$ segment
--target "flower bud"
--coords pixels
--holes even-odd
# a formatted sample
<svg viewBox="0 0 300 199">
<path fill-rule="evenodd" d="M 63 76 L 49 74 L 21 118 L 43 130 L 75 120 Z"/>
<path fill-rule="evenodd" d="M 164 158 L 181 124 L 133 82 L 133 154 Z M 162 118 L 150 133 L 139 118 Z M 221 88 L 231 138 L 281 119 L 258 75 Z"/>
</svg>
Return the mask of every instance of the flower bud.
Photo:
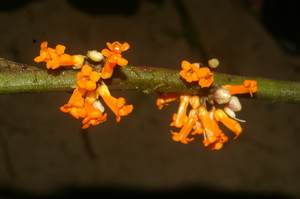
<svg viewBox="0 0 300 199">
<path fill-rule="evenodd" d="M 223 109 L 226 114 L 230 117 L 240 122 L 245 122 L 245 120 L 243 120 L 236 118 L 236 114 L 235 113 L 236 111 L 240 111 L 242 107 L 237 97 L 236 96 L 232 96 L 230 100 L 227 104 L 225 104 Z"/>
<path fill-rule="evenodd" d="M 198 67 L 199 69 L 200 67 L 200 63 L 192 63 L 192 65 L 194 65 Z"/>
<path fill-rule="evenodd" d="M 239 100 L 236 96 L 232 96 L 230 100 L 225 106 L 226 106 L 231 109 L 231 110 L 237 112 L 235 111 L 240 111 L 242 108 L 241 104 Z"/>
<path fill-rule="evenodd" d="M 83 66 L 84 62 L 84 56 L 82 55 L 73 55 L 74 60 L 74 64 L 73 69 L 79 69 Z"/>
<path fill-rule="evenodd" d="M 87 54 L 88 57 L 92 60 L 96 62 L 100 62 L 103 58 L 104 57 L 102 53 L 96 50 L 91 50 L 93 51 L 88 51 Z"/>
<path fill-rule="evenodd" d="M 214 100 L 219 104 L 224 104 L 229 102 L 231 98 L 231 96 L 230 92 L 226 89 L 221 88 L 217 90 L 214 93 Z"/>
<path fill-rule="evenodd" d="M 214 59 L 216 58 L 209 60 L 208 63 L 209 67 L 212 68 L 217 68 L 219 64 L 219 63 L 218 59 Z"/>
</svg>

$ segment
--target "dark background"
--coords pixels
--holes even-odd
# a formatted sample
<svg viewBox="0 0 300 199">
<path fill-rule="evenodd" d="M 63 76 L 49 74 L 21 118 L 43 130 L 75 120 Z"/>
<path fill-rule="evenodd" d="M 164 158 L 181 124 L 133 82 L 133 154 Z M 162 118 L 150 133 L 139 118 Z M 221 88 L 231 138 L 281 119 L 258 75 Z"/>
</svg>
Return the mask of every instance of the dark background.
<svg viewBox="0 0 300 199">
<path fill-rule="evenodd" d="M 112 92 L 116 96 L 126 96 L 127 102 L 134 105 L 134 113 L 122 118 L 121 123 L 116 123 L 113 114 L 108 110 L 108 121 L 100 125 L 91 127 L 86 132 L 82 132 L 80 121 L 59 111 L 59 107 L 67 102 L 70 94 L 66 93 L 48 93 L 4 95 L 0 96 L 0 195 L 4 197 L 32 198 L 37 197 L 83 197 L 107 194 L 122 196 L 147 196 L 152 197 L 163 195 L 208 197 L 255 198 L 300 198 L 299 184 L 300 172 L 299 157 L 300 149 L 299 145 L 300 131 L 298 111 L 300 105 L 273 103 L 259 100 L 241 99 L 243 110 L 236 116 L 248 121 L 242 125 L 243 132 L 238 139 L 233 140 L 234 134 L 223 128 L 229 139 L 221 151 L 211 151 L 202 145 L 201 135 L 188 145 L 172 142 L 169 123 L 179 104 L 175 102 L 159 111 L 155 105 L 156 94 L 143 94 L 139 92 L 128 92 Z M 186 1 L 172 0 L 100 1 L 93 0 L 77 1 L 73 0 L 29 1 L 3 0 L 0 7 L 0 56 L 6 59 L 41 67 L 46 65 L 34 63 L 33 58 L 38 55 L 40 42 L 47 40 L 52 48 L 59 44 L 66 44 L 68 54 L 85 54 L 87 50 L 104 49 L 107 41 L 127 41 L 131 46 L 130 50 L 123 55 L 131 65 L 164 67 L 178 69 L 182 60 L 206 63 L 207 59 L 218 58 L 221 64 L 217 70 L 221 72 L 249 76 L 257 76 L 284 80 L 299 81 L 300 62 L 299 53 L 299 1 L 226 0 L 192 0 Z"/>
</svg>

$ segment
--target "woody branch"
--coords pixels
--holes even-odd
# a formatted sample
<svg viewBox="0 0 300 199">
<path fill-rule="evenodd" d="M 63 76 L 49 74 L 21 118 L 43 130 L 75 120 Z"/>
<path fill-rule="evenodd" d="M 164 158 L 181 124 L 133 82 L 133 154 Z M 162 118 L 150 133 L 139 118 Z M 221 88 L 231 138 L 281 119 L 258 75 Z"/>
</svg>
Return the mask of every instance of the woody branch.
<svg viewBox="0 0 300 199">
<path fill-rule="evenodd" d="M 74 89 L 70 88 L 76 81 L 76 75 L 78 71 L 71 69 L 63 69 L 49 70 L 41 69 L 31 66 L 7 60 L 0 58 L 0 94 L 24 93 L 47 92 L 70 92 Z M 200 88 L 198 84 L 188 84 L 179 76 L 179 70 L 173 70 L 155 67 L 123 66 L 125 67 L 119 67 L 114 71 L 114 75 L 111 79 L 105 80 L 106 84 L 109 86 L 110 90 L 136 90 L 147 93 L 154 92 L 173 93 L 196 94 L 200 94 L 207 91 L 207 88 Z M 234 75 L 222 74 L 214 72 L 215 77 L 215 81 L 210 89 L 214 89 L 226 84 L 235 85 L 243 84 L 244 79 L 257 80 L 260 89 L 255 93 L 253 98 L 271 101 L 274 102 L 293 103 L 298 104 L 300 103 L 300 82 L 282 81 L 270 79 L 254 77 L 247 77 Z M 98 70 L 100 70 L 102 66 L 90 63 L 88 64 Z"/>
</svg>

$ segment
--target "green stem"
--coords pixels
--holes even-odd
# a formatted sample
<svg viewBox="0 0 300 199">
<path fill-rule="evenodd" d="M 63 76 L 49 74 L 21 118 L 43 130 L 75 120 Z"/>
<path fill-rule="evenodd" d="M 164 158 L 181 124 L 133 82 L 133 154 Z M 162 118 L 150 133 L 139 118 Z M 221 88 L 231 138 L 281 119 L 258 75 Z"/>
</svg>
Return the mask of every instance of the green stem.
<svg viewBox="0 0 300 199">
<path fill-rule="evenodd" d="M 71 85 L 75 84 L 77 71 L 70 69 L 61 69 L 51 70 L 39 69 L 35 67 L 10 61 L 0 58 L 0 94 L 20 93 L 39 92 L 53 92 L 72 91 Z M 162 68 L 150 67 L 142 67 L 127 66 L 123 67 L 117 67 L 114 72 L 113 78 L 104 81 L 111 90 L 136 90 L 148 93 L 153 92 L 174 93 L 197 94 L 205 93 L 208 89 L 203 89 L 196 84 L 198 83 L 186 83 L 178 74 L 179 70 L 171 70 Z M 254 98 L 259 99 L 268 100 L 273 102 L 296 103 L 300 103 L 300 82 L 281 81 L 262 78 L 237 76 L 233 75 L 222 74 L 214 72 L 215 76 L 215 81 L 211 89 L 214 89 L 226 84 L 235 85 L 242 84 L 245 79 L 257 80 L 259 89 L 258 92 L 254 94 Z M 99 70 L 100 65 L 93 65 L 89 64 Z"/>
</svg>

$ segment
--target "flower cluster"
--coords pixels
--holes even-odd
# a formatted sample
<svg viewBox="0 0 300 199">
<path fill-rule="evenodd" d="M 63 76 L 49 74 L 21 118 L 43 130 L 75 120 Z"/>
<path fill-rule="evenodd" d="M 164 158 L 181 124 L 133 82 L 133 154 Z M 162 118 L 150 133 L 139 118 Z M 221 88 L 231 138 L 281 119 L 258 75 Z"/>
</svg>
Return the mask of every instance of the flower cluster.
<svg viewBox="0 0 300 199">
<path fill-rule="evenodd" d="M 77 119 L 82 118 L 82 129 L 86 129 L 91 125 L 97 125 L 105 121 L 107 117 L 107 113 L 104 113 L 104 107 L 101 102 L 103 100 L 116 116 L 117 123 L 121 120 L 121 116 L 125 116 L 132 112 L 133 106 L 131 105 L 126 105 L 126 100 L 122 97 L 116 98 L 111 95 L 108 88 L 102 79 L 107 79 L 112 76 L 114 67 L 117 65 L 124 66 L 128 64 L 127 59 L 122 58 L 121 53 L 130 47 L 128 43 L 120 44 L 119 42 L 107 43 L 109 49 L 104 49 L 101 53 L 95 50 L 87 52 L 87 56 L 79 55 L 70 55 L 64 53 L 66 47 L 62 45 L 57 45 L 55 49 L 48 47 L 48 42 L 44 41 L 41 45 L 40 55 L 35 58 L 34 61 L 39 62 L 46 62 L 47 69 L 55 69 L 61 66 L 71 66 L 75 69 L 81 69 L 81 71 L 77 73 L 77 81 L 74 86 L 75 88 L 67 104 L 63 105 L 60 109 L 63 113 L 68 113 Z M 95 62 L 99 62 L 104 66 L 100 72 L 94 71 L 92 67 L 86 64 L 84 66 L 84 60 L 88 57 Z"/>
<path fill-rule="evenodd" d="M 228 138 L 219 127 L 220 122 L 235 134 L 234 140 L 243 132 L 239 122 L 245 122 L 244 120 L 236 119 L 235 112 L 241 110 L 241 105 L 238 99 L 234 94 L 250 93 L 251 97 L 258 89 L 256 81 L 250 80 L 245 80 L 243 85 L 225 85 L 220 88 L 215 90 L 212 97 L 213 100 L 208 100 L 209 96 L 204 96 L 185 94 L 168 93 L 166 94 L 159 93 L 156 103 L 159 109 L 162 109 L 164 105 L 167 105 L 171 102 L 179 99 L 179 107 L 177 113 L 173 113 L 173 121 L 170 125 L 180 129 L 179 133 L 171 131 L 173 141 L 179 141 L 185 144 L 194 140 L 194 135 L 198 134 L 202 134 L 204 138 L 203 141 L 203 145 L 208 147 L 213 150 L 218 150 L 222 148 L 224 143 L 228 141 Z M 192 64 L 183 60 L 182 65 L 183 70 L 178 74 L 188 82 L 197 81 L 201 87 L 210 87 L 213 81 L 213 74 L 208 67 L 200 67 L 202 64 Z M 220 63 L 215 59 L 209 61 L 209 66 L 214 66 L 211 68 L 214 68 Z M 207 110 L 209 105 L 211 107 Z"/>
</svg>

